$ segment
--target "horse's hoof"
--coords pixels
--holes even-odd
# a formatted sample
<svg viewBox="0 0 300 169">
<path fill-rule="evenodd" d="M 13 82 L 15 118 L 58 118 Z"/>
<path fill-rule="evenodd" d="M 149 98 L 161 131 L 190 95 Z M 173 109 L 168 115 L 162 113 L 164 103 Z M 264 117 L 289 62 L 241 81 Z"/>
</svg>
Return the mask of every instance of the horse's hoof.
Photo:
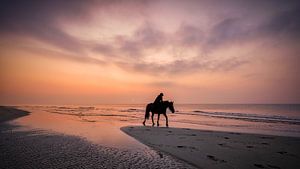
<svg viewBox="0 0 300 169">
<path fill-rule="evenodd" d="M 143 122 L 144 127 L 145 126 L 145 122 Z"/>
<path fill-rule="evenodd" d="M 155 126 L 155 123 L 153 123 L 152 126 Z"/>
<path fill-rule="evenodd" d="M 159 124 L 156 125 L 159 126 Z"/>
</svg>

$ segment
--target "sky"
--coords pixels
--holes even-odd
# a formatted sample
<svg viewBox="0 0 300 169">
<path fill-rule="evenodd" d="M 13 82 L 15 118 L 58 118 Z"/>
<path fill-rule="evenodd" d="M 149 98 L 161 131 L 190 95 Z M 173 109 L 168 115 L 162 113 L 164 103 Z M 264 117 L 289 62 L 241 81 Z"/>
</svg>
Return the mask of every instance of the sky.
<svg viewBox="0 0 300 169">
<path fill-rule="evenodd" d="M 148 0 L 100 0 L 43 0 L 0 0 L 0 105 L 35 104 L 118 104 L 145 103 L 152 102 L 159 93 L 163 91 L 165 100 L 171 100 L 177 103 L 269 103 L 300 103 L 300 54 L 300 2 L 288 0 L 254 0 L 250 1 L 230 0 L 215 1 L 207 0 Z"/>
</svg>

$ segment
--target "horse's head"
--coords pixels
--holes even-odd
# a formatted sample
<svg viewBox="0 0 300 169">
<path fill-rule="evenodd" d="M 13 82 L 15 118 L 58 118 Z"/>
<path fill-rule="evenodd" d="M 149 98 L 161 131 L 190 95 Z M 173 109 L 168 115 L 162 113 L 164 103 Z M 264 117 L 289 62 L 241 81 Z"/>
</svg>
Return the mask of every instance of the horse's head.
<svg viewBox="0 0 300 169">
<path fill-rule="evenodd" d="M 170 101 L 168 106 L 172 113 L 176 112 L 175 111 L 174 106 L 174 102 L 172 101 Z"/>
</svg>

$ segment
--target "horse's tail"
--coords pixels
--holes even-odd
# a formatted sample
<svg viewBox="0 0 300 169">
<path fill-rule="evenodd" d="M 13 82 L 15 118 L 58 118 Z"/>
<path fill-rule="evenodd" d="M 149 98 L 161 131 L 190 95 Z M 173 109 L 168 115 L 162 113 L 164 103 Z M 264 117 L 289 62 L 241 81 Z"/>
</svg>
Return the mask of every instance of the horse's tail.
<svg viewBox="0 0 300 169">
<path fill-rule="evenodd" d="M 145 119 L 149 119 L 150 115 L 150 110 L 152 106 L 152 103 L 151 103 L 147 105 L 146 108 L 145 115 Z"/>
</svg>

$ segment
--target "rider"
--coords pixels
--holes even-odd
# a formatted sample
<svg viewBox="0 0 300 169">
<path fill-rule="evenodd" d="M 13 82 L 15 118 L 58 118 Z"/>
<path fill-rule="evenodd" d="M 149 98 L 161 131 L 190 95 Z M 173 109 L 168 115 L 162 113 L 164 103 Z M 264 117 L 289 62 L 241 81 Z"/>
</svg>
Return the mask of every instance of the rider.
<svg viewBox="0 0 300 169">
<path fill-rule="evenodd" d="M 163 102 L 163 95 L 164 97 L 163 93 L 160 93 L 156 98 L 154 102 L 155 107 L 156 106 Z"/>
</svg>

